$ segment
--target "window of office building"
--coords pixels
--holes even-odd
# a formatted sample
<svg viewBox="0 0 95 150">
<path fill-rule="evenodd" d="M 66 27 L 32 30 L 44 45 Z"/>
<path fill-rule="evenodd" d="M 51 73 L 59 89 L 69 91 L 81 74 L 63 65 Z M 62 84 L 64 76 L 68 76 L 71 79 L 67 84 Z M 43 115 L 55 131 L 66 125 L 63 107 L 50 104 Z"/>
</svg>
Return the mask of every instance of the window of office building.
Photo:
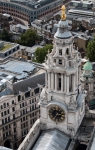
<svg viewBox="0 0 95 150">
<path fill-rule="evenodd" d="M 12 100 L 12 104 L 14 104 L 14 100 Z"/>
<path fill-rule="evenodd" d="M 13 107 L 12 109 L 13 113 L 15 111 L 15 107 Z"/>
</svg>

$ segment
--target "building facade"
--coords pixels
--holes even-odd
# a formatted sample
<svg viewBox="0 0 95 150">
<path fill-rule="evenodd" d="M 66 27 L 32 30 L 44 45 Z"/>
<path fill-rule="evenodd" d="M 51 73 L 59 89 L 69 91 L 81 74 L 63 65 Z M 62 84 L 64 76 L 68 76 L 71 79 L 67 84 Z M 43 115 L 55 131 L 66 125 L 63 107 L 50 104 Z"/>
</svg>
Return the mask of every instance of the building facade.
<svg viewBox="0 0 95 150">
<path fill-rule="evenodd" d="M 69 30 L 68 23 L 66 19 L 65 8 L 65 6 L 62 6 L 62 12 L 61 19 L 58 24 L 58 27 L 57 31 L 54 36 L 53 47 L 52 52 L 47 54 L 47 59 L 45 60 L 44 67 L 46 71 L 45 76 L 45 86 L 42 91 L 40 95 L 40 119 L 37 120 L 34 125 L 30 130 L 28 134 L 22 143 L 19 147 L 18 150 L 43 150 L 45 147 L 47 150 L 51 149 L 58 150 L 64 149 L 62 150 L 73 150 L 74 146 L 74 138 L 80 126 L 82 121 L 85 114 L 85 93 L 81 88 L 80 82 L 81 68 L 81 58 L 79 53 L 73 46 L 73 37 L 70 31 Z"/>
<path fill-rule="evenodd" d="M 47 0 L 38 2 L 39 1 L 30 2 L 32 1 L 27 1 L 23 0 L 23 1 L 12 0 L 8 1 L 4 0 L 5 1 L 0 0 L 0 13 L 6 13 L 10 14 L 10 15 L 21 19 L 26 21 L 30 23 L 32 21 L 37 18 L 39 18 L 51 13 L 55 13 L 60 10 L 60 8 L 63 2 L 62 0 L 57 0 L 53 1 L 55 0 L 51 1 Z"/>
<path fill-rule="evenodd" d="M 10 89 L 10 94 L 0 98 L 0 145 L 16 150 L 19 145 L 27 134 L 34 123 L 39 117 L 39 106 L 38 104 L 39 100 L 39 96 L 42 87 L 38 87 L 37 84 L 43 84 L 44 86 L 44 74 L 40 74 L 40 75 L 34 77 L 18 83 L 12 84 L 11 85 L 9 81 L 7 84 L 7 88 Z M 22 85 L 23 83 L 23 87 Z"/>
<path fill-rule="evenodd" d="M 9 42 L 1 41 L 0 42 L 0 49 L 1 47 L 0 56 L 3 60 L 4 59 L 7 57 L 8 57 L 13 53 L 19 50 L 20 46 L 19 44 Z M 7 49 L 7 47 L 8 47 L 8 48 Z"/>
</svg>

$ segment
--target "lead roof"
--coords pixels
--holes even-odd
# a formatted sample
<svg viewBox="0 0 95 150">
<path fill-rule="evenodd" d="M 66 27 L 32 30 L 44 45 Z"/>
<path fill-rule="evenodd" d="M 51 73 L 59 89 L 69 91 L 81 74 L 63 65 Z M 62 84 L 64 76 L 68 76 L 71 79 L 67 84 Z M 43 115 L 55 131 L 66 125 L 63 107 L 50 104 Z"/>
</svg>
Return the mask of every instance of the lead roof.
<svg viewBox="0 0 95 150">
<path fill-rule="evenodd" d="M 41 134 L 33 148 L 29 150 L 67 150 L 70 143 L 70 137 L 64 133 L 56 129 L 52 130 L 47 130 L 42 132 L 42 134 Z"/>
<path fill-rule="evenodd" d="M 18 94 L 20 92 L 18 91 L 24 92 L 28 91 L 28 87 L 33 88 L 34 89 L 38 87 L 38 84 L 43 85 L 45 84 L 45 73 L 41 73 L 43 74 L 36 75 L 28 79 L 18 82 L 13 84 L 13 90 L 14 94 Z"/>
</svg>

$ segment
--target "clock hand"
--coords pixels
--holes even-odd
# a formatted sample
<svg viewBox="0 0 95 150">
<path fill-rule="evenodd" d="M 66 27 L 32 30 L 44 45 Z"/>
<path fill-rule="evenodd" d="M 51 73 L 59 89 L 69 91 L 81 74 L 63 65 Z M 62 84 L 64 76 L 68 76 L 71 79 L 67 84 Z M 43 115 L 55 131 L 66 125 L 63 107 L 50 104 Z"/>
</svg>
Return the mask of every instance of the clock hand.
<svg viewBox="0 0 95 150">
<path fill-rule="evenodd" d="M 57 112 L 56 117 L 58 114 Z"/>
<path fill-rule="evenodd" d="M 59 116 L 62 114 L 57 114 Z"/>
</svg>

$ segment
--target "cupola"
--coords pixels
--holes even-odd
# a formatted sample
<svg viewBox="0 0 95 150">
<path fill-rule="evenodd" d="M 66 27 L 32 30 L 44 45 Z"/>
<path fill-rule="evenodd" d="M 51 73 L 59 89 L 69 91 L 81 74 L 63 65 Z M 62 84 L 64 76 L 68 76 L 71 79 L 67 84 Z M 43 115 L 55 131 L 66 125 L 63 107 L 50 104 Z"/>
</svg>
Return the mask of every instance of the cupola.
<svg viewBox="0 0 95 150">
<path fill-rule="evenodd" d="M 89 61 L 85 63 L 83 67 L 83 70 L 86 71 L 91 71 L 92 69 L 92 65 Z"/>
<path fill-rule="evenodd" d="M 56 32 L 54 37 L 61 39 L 66 39 L 72 37 L 72 35 L 70 31 L 69 32 L 69 28 L 68 23 L 66 19 L 66 15 L 65 11 L 66 9 L 64 5 L 61 7 L 62 12 L 61 19 L 58 24 L 58 27 L 57 32 Z"/>
</svg>

